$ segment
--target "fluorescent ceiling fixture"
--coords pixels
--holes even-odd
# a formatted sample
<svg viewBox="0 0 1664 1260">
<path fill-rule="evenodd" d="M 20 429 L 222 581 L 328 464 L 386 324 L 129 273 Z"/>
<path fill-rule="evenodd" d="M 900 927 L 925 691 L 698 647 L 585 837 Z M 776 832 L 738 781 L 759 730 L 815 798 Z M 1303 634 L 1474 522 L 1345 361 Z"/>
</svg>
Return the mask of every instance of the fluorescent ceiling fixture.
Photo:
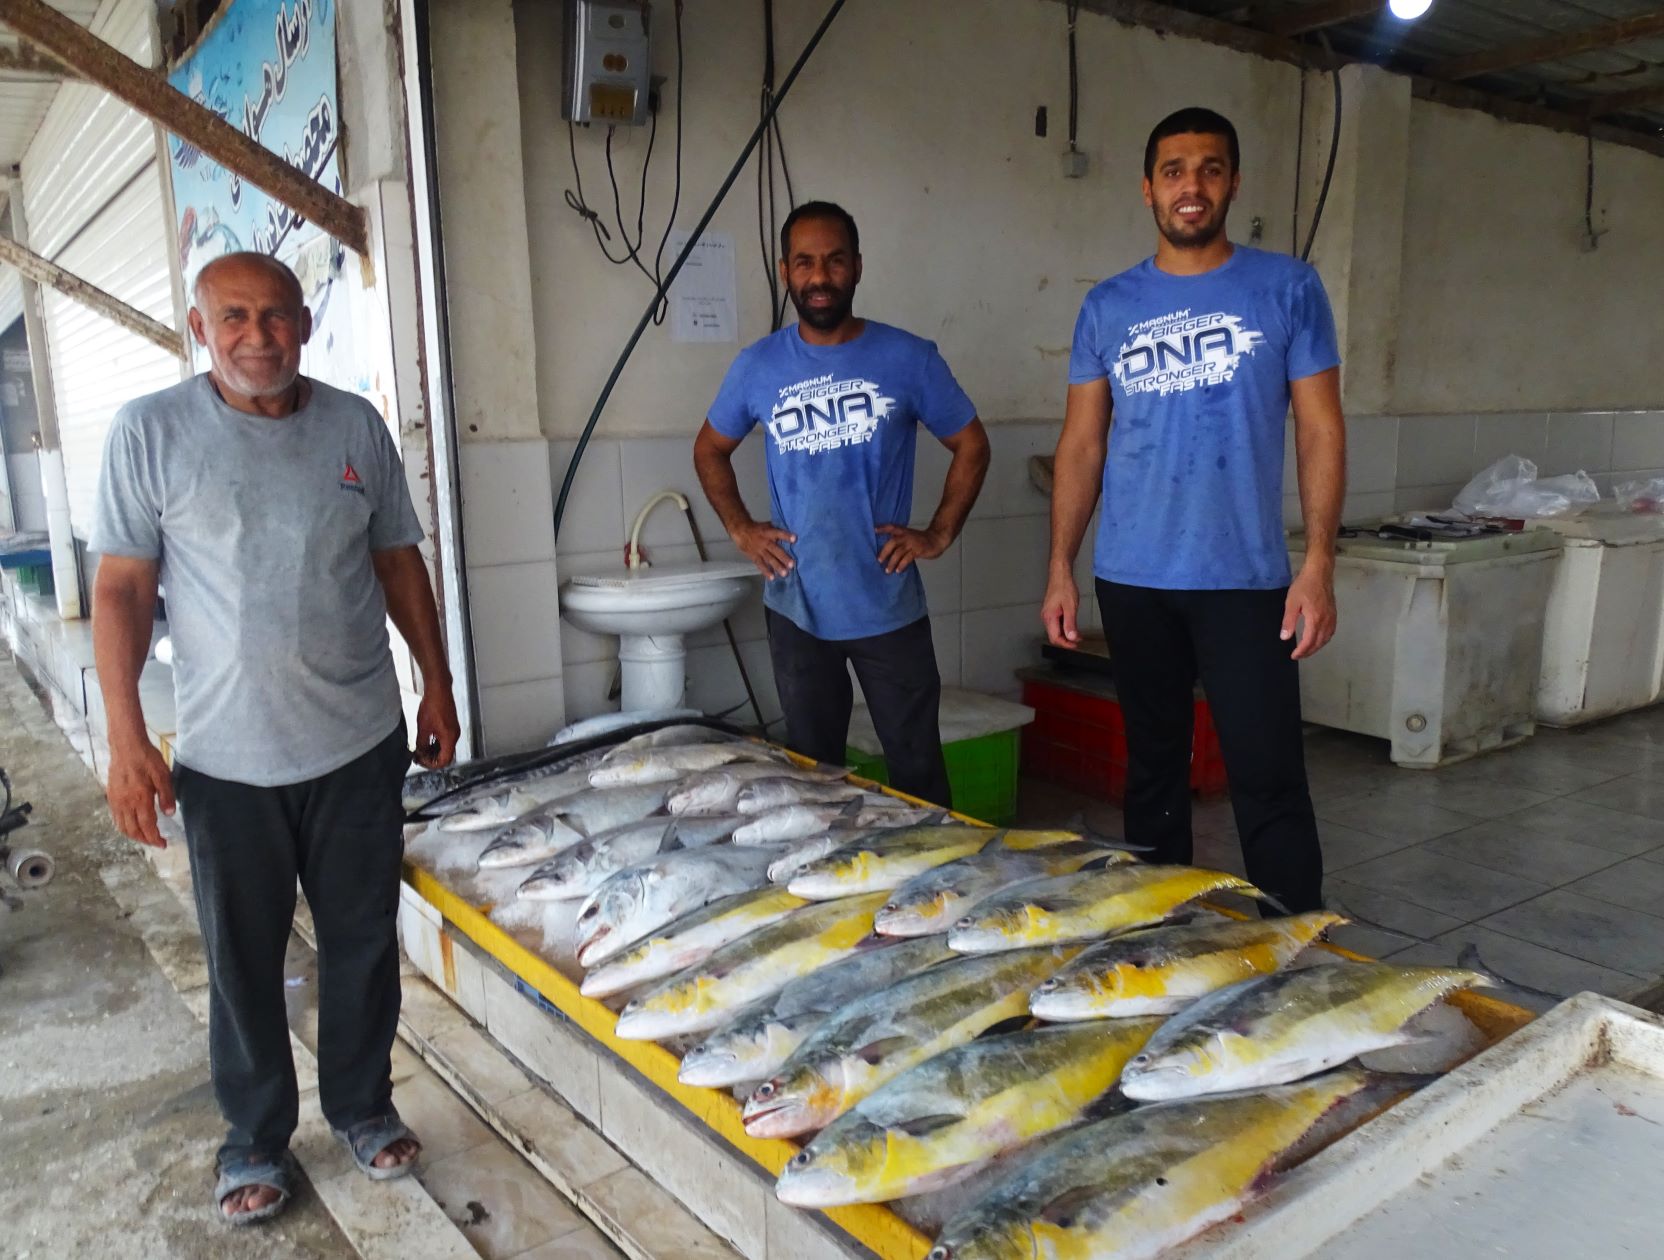
<svg viewBox="0 0 1664 1260">
<path fill-rule="evenodd" d="M 1431 7 L 1432 0 L 1389 0 L 1389 9 L 1394 16 L 1402 20 L 1415 20 L 1426 14 Z"/>
</svg>

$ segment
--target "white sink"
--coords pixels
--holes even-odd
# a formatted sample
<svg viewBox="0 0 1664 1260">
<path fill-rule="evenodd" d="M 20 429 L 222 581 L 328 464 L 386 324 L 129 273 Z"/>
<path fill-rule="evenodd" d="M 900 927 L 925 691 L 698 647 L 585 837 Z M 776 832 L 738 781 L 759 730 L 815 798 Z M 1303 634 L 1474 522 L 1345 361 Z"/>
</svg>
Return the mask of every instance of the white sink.
<svg viewBox="0 0 1664 1260">
<path fill-rule="evenodd" d="M 560 596 L 562 614 L 573 626 L 593 633 L 619 636 L 624 710 L 672 708 L 681 705 L 685 684 L 685 635 L 719 624 L 743 602 L 762 575 L 748 562 L 723 561 L 660 566 L 577 577 L 562 586 Z"/>
</svg>

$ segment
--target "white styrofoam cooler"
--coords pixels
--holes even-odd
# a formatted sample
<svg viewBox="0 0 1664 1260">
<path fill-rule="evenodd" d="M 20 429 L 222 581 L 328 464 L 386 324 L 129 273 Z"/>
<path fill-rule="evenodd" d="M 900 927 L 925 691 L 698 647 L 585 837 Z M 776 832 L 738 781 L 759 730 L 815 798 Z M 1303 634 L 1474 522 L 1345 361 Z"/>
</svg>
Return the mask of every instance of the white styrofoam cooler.
<svg viewBox="0 0 1664 1260">
<path fill-rule="evenodd" d="M 1540 722 L 1555 726 L 1571 726 L 1653 704 L 1664 694 L 1664 516 L 1611 509 L 1562 520 L 1545 520 L 1534 524 L 1559 536 L 1564 547 L 1549 599 L 1535 715 Z"/>
<path fill-rule="evenodd" d="M 1380 539 L 1372 534 L 1338 541 L 1335 580 L 1339 625 L 1332 643 L 1300 665 L 1302 705 L 1306 721 L 1390 740 L 1392 761 L 1404 767 L 1433 768 L 1528 738 L 1533 732 L 1548 597 L 1559 559 L 1560 537 L 1551 531 L 1529 531 L 1450 541 L 1415 542 Z M 1296 571 L 1304 560 L 1305 536 L 1293 533 L 1288 540 Z"/>
</svg>

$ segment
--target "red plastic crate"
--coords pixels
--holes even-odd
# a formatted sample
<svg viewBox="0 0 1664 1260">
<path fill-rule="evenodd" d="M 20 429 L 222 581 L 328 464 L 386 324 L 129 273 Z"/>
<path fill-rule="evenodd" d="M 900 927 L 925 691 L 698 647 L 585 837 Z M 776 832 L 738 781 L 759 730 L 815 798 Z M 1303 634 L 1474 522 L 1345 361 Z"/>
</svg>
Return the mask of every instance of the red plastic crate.
<svg viewBox="0 0 1664 1260">
<path fill-rule="evenodd" d="M 1098 695 L 1034 679 L 1024 681 L 1023 702 L 1037 711 L 1035 722 L 1025 730 L 1021 755 L 1024 774 L 1121 804 L 1125 800 L 1128 759 L 1124 722 L 1118 700 L 1111 694 Z M 1208 701 L 1199 694 L 1194 702 L 1193 737 L 1190 786 L 1199 795 L 1218 795 L 1227 791 L 1225 767 Z"/>
</svg>

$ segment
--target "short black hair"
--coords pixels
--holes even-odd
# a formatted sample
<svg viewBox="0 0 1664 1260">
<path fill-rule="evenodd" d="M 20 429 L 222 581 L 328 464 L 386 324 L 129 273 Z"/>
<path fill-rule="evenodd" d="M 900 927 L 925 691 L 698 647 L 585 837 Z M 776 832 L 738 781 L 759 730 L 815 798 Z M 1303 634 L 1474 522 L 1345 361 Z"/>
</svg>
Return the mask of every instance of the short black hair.
<svg viewBox="0 0 1664 1260">
<path fill-rule="evenodd" d="M 1144 173 L 1146 178 L 1153 178 L 1156 155 L 1160 141 L 1171 136 L 1191 134 L 1220 135 L 1226 137 L 1233 173 L 1240 169 L 1240 146 L 1237 132 L 1233 124 L 1221 114 L 1203 107 L 1187 107 L 1166 116 L 1151 132 L 1146 145 L 1144 160 Z"/>
<path fill-rule="evenodd" d="M 860 251 L 859 231 L 853 216 L 838 204 L 823 200 L 806 202 L 796 207 L 788 216 L 781 229 L 781 254 L 783 258 L 790 258 L 790 239 L 793 228 L 801 220 L 813 218 L 838 220 L 843 226 L 848 236 L 852 254 L 858 255 Z"/>
</svg>

